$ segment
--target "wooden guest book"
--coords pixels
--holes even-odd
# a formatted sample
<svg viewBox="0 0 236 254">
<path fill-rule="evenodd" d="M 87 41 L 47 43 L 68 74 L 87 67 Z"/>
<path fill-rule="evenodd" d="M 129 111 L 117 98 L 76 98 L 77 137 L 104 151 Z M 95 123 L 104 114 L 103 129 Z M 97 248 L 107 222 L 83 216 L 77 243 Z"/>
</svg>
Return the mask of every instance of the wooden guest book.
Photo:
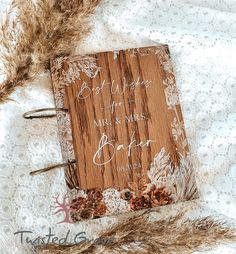
<svg viewBox="0 0 236 254">
<path fill-rule="evenodd" d="M 75 162 L 65 168 L 66 180 L 69 188 L 75 190 L 72 199 L 72 210 L 71 215 L 74 221 L 92 218 L 96 218 L 106 215 L 115 214 L 174 203 L 178 201 L 189 200 L 197 197 L 197 190 L 194 177 L 193 166 L 189 152 L 176 84 L 167 45 L 159 46 L 140 48 L 86 55 L 60 57 L 51 61 L 51 74 L 56 107 L 69 110 L 66 112 L 57 112 L 59 134 L 63 158 L 65 162 Z"/>
</svg>

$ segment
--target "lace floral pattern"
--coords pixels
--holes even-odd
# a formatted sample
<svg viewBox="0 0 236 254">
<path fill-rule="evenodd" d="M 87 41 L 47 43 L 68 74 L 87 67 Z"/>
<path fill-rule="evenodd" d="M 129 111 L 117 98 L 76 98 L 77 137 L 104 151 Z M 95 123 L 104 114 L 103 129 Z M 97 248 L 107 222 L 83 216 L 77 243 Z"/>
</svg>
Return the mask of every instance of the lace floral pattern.
<svg viewBox="0 0 236 254">
<path fill-rule="evenodd" d="M 77 80 L 79 80 L 81 72 L 85 73 L 88 77 L 92 78 L 96 75 L 99 70 L 98 66 L 97 68 L 96 60 L 92 57 L 85 55 L 77 55 L 79 56 L 70 57 L 66 56 L 62 57 L 59 57 L 53 60 L 52 61 L 52 66 L 51 70 L 53 74 L 54 82 L 60 87 L 62 85 L 68 84 L 66 85 L 72 84 Z M 61 70 L 63 65 L 65 65 L 65 70 Z"/>
<path fill-rule="evenodd" d="M 165 91 L 166 101 L 169 108 L 170 109 L 175 109 L 178 104 L 179 106 L 179 97 L 177 88 L 175 82 L 174 77 L 170 77 L 165 80 L 163 80 L 163 84 L 166 86 Z"/>
</svg>

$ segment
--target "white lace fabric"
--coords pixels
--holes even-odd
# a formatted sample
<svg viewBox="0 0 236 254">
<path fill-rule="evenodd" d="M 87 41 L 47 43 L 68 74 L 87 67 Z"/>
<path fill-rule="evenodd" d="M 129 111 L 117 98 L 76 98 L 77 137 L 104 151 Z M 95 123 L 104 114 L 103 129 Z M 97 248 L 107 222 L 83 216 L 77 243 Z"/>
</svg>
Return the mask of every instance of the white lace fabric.
<svg viewBox="0 0 236 254">
<path fill-rule="evenodd" d="M 235 223 L 236 217 L 236 71 L 236 2 L 232 0 L 182 0 L 178 1 L 170 0 L 149 0 L 145 1 L 133 0 L 104 0 L 93 18 L 94 26 L 93 32 L 78 50 L 78 53 L 86 53 L 152 45 L 159 43 L 165 43 L 169 45 L 178 87 L 187 134 L 193 152 L 199 160 L 199 167 L 196 172 L 200 196 L 200 200 L 176 205 L 164 210 L 174 214 L 180 207 L 188 207 L 191 211 L 190 216 L 222 215 L 230 219 L 230 223 Z M 14 93 L 12 101 L 0 106 L 0 231 L 12 238 L 14 232 L 22 229 L 33 231 L 34 235 L 46 235 L 50 226 L 58 236 L 64 236 L 69 228 L 72 235 L 85 230 L 87 237 L 93 237 L 102 229 L 118 220 L 115 216 L 76 224 L 56 224 L 61 220 L 60 216 L 53 215 L 52 198 L 58 194 L 64 194 L 66 189 L 63 171 L 57 170 L 36 176 L 29 176 L 29 172 L 52 164 L 62 162 L 58 137 L 56 119 L 40 119 L 26 120 L 22 118 L 22 114 L 29 110 L 46 107 L 53 107 L 54 105 L 49 73 L 39 76 L 35 82 L 27 87 L 19 89 Z M 212 250 L 203 253 L 235 253 L 236 246 L 223 244 Z M 7 1 L 0 0 L 1 8 L 5 8 Z M 162 215 L 157 213 L 157 218 Z"/>
</svg>

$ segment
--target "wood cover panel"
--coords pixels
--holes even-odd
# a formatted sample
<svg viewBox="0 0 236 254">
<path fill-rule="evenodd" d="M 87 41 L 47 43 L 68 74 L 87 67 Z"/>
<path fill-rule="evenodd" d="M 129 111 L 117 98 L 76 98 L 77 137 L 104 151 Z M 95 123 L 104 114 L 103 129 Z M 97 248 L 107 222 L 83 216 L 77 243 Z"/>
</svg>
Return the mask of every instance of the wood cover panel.
<svg viewBox="0 0 236 254">
<path fill-rule="evenodd" d="M 85 73 L 81 73 L 81 78 L 72 85 L 66 86 L 65 105 L 68 105 L 69 113 L 71 120 L 74 150 L 77 163 L 77 178 L 79 183 L 79 187 L 83 189 L 116 187 L 118 189 L 123 189 L 127 187 L 129 182 L 136 182 L 143 174 L 146 178 L 146 173 L 152 163 L 155 156 L 164 147 L 167 153 L 171 155 L 173 163 L 178 164 L 179 158 L 175 143 L 173 139 L 171 124 L 176 114 L 173 110 L 169 110 L 167 105 L 163 82 L 167 77 L 154 50 L 144 53 L 138 51 L 134 54 L 132 50 L 121 51 L 116 55 L 112 52 L 99 53 L 91 56 L 96 58 L 97 64 L 101 69 L 94 78 L 89 78 Z M 95 156 L 101 142 L 102 136 L 104 142 L 110 142 L 100 150 L 99 156 Z M 182 122 L 181 108 L 177 105 L 177 110 Z M 145 52 L 145 47 L 141 50 Z"/>
</svg>

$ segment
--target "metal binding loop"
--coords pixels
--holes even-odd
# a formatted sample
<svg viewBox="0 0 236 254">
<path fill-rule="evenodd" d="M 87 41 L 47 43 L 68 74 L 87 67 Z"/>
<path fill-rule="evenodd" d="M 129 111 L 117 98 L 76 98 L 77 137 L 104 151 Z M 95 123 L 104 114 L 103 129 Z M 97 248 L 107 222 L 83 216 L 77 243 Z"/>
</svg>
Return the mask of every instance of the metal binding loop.
<svg viewBox="0 0 236 254">
<path fill-rule="evenodd" d="M 41 114 L 41 115 L 37 113 L 52 111 L 58 112 L 59 111 L 68 112 L 68 109 L 62 108 L 41 108 L 43 109 L 38 109 L 30 111 L 27 112 L 23 114 L 23 116 L 25 119 L 42 118 L 46 118 L 55 117 L 56 115 L 55 113 L 51 114 Z"/>
<path fill-rule="evenodd" d="M 76 163 L 76 161 L 74 160 L 70 160 L 72 161 L 69 161 L 66 163 L 59 164 L 51 166 L 45 168 L 30 172 L 30 175 L 35 175 L 43 173 L 51 170 L 54 169 L 62 167 L 69 166 Z"/>
</svg>

